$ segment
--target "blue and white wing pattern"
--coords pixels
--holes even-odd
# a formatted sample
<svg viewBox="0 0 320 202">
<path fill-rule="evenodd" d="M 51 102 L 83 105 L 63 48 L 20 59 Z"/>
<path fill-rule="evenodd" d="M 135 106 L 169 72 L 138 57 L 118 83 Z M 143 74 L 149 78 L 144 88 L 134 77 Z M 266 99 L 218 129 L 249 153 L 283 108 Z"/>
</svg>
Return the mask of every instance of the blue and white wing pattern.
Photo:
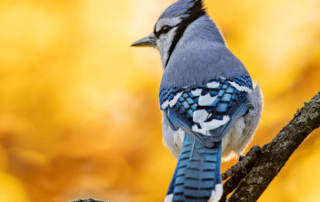
<svg viewBox="0 0 320 202">
<path fill-rule="evenodd" d="M 228 78 L 221 78 L 214 79 L 202 86 L 190 86 L 180 89 L 174 87 L 167 89 L 160 89 L 159 100 L 160 98 L 160 109 L 165 111 L 168 119 L 173 130 L 177 130 L 179 128 L 183 128 L 187 134 L 194 138 L 207 147 L 212 147 L 214 143 L 220 141 L 222 137 L 226 134 L 236 120 L 247 112 L 248 108 L 247 93 L 252 91 L 252 82 L 250 76 L 238 76 L 240 77 Z"/>
<path fill-rule="evenodd" d="M 197 202 L 219 201 L 223 191 L 221 175 L 221 164 L 222 138 L 232 127 L 236 120 L 247 112 L 248 108 L 248 102 L 247 97 L 248 93 L 252 91 L 252 82 L 250 76 L 243 76 L 231 78 L 221 78 L 213 79 L 201 86 L 190 86 L 179 89 L 174 87 L 160 90 L 160 108 L 164 111 L 172 129 L 177 131 L 179 127 L 185 131 L 186 135 L 184 140 L 176 169 L 169 187 L 165 201 L 176 202 L 188 202 L 199 201 Z"/>
</svg>

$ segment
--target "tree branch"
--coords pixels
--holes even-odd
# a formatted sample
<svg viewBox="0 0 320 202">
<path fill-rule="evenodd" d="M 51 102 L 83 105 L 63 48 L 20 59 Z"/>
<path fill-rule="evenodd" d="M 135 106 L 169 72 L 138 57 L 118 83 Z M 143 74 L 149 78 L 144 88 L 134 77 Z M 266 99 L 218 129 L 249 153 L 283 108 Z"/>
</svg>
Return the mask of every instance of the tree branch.
<svg viewBox="0 0 320 202">
<path fill-rule="evenodd" d="M 234 166 L 232 166 L 229 170 L 222 174 L 222 180 L 225 180 L 231 176 L 234 176 L 224 183 L 223 188 L 223 195 L 221 198 L 220 202 L 224 202 L 227 200 L 227 196 L 235 190 L 239 184 L 242 179 L 246 176 L 248 171 L 250 171 L 257 160 L 261 155 L 261 150 L 259 146 L 253 146 L 244 158 L 240 161 Z M 245 168 L 245 173 L 243 169 L 243 168 Z"/>
<path fill-rule="evenodd" d="M 284 165 L 292 154 L 309 134 L 320 126 L 320 92 L 314 97 L 313 97 L 309 103 L 305 103 L 305 106 L 295 114 L 293 118 L 288 125 L 284 127 L 278 135 L 269 143 L 262 147 L 262 154 L 258 159 L 249 173 L 240 183 L 236 190 L 228 200 L 228 202 L 252 202 L 257 201 L 262 194 Z"/>
</svg>

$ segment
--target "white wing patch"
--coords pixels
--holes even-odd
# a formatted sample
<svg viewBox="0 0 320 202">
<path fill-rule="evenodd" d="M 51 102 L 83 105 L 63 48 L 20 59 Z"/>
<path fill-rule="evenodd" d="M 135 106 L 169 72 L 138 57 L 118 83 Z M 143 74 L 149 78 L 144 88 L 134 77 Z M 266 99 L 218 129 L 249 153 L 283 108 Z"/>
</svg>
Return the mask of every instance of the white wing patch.
<svg viewBox="0 0 320 202">
<path fill-rule="evenodd" d="M 195 96 L 200 96 L 202 92 L 202 89 L 199 89 L 191 91 L 191 93 Z"/>
<path fill-rule="evenodd" d="M 214 119 L 209 122 L 206 122 L 200 123 L 200 126 L 204 129 L 209 131 L 210 130 L 216 129 L 217 128 L 229 122 L 230 118 L 228 115 L 224 115 L 222 120 L 220 120 Z"/>
<path fill-rule="evenodd" d="M 173 107 L 177 102 L 183 93 L 184 92 L 181 92 L 179 93 L 175 96 L 174 97 L 171 101 L 166 100 L 161 106 L 162 109 L 166 109 L 168 106 Z"/>
<path fill-rule="evenodd" d="M 204 129 L 200 129 L 196 124 L 192 126 L 192 131 L 200 133 L 207 136 L 210 136 L 210 132 L 209 134 L 208 131 Z"/>
<path fill-rule="evenodd" d="M 201 129 L 199 129 L 197 125 L 193 125 L 192 130 L 196 132 L 198 132 L 204 135 L 210 136 L 209 132 L 208 134 L 207 132 L 211 130 L 215 129 L 229 122 L 230 121 L 230 117 L 226 115 L 225 115 L 222 120 L 220 120 L 214 119 L 208 122 L 204 122 L 204 121 L 199 123 L 201 127 Z"/>
<path fill-rule="evenodd" d="M 201 106 L 208 106 L 212 104 L 217 98 L 218 96 L 211 97 L 209 92 L 208 94 L 204 96 L 200 96 L 199 99 L 198 104 Z"/>
<path fill-rule="evenodd" d="M 168 106 L 172 107 L 176 105 L 183 93 L 187 93 L 189 95 L 183 97 L 180 104 L 182 107 L 183 113 L 187 113 L 189 119 L 192 115 L 193 124 L 191 130 L 200 134 L 207 136 L 211 136 L 210 131 L 211 131 L 229 123 L 231 118 L 228 114 L 223 116 L 221 121 L 215 117 L 209 121 L 209 120 L 214 114 L 210 113 L 209 106 L 212 106 L 220 110 L 220 113 L 227 114 L 228 110 L 228 106 L 225 103 L 213 105 L 221 96 L 222 101 L 230 103 L 231 101 L 231 96 L 233 96 L 234 88 L 238 91 L 251 93 L 252 91 L 249 87 L 238 85 L 240 84 L 220 76 L 219 80 L 209 82 L 203 87 L 207 90 L 212 91 L 211 90 L 216 92 L 219 91 L 219 95 L 211 96 L 209 92 L 205 95 L 201 95 L 204 91 L 202 87 L 196 87 L 191 90 L 192 96 L 189 89 L 176 94 L 171 100 L 172 101 L 166 100 L 161 106 L 162 109 L 166 109 Z M 213 195 L 217 195 L 209 200 L 213 201 L 218 201 L 221 196 L 222 188 L 216 187 L 216 191 L 213 191 Z M 219 86 L 223 84 L 222 92 L 220 91 Z M 224 98 L 224 94 L 225 90 L 227 94 Z M 186 86 L 182 89 L 190 88 Z M 227 91 L 227 89 L 231 89 L 231 91 Z M 170 113 L 170 111 L 167 112 Z"/>
<path fill-rule="evenodd" d="M 230 121 L 230 117 L 226 115 L 227 116 L 224 116 L 222 120 L 220 120 L 214 119 L 208 122 L 205 122 L 213 115 L 208 113 L 205 109 L 200 109 L 195 111 L 194 110 L 193 118 L 193 122 L 197 123 L 201 126 L 200 127 L 196 124 L 195 123 L 192 127 L 192 131 L 200 133 L 204 135 L 208 136 L 212 135 L 208 132 L 211 130 L 218 128 L 223 125 L 228 123 Z M 198 89 L 193 91 L 192 90 L 192 94 L 196 96 L 199 96 L 198 103 L 196 103 L 200 106 L 209 106 L 215 102 L 218 97 L 219 96 L 211 96 L 210 93 L 209 93 L 205 95 L 201 95 L 202 91 L 202 89 Z M 213 81 L 206 84 L 207 87 L 213 89 L 220 87 L 220 83 L 216 81 Z M 238 85 L 236 86 L 230 82 L 231 86 L 232 85 L 236 88 L 240 88 L 243 90 L 248 90 L 243 87 Z M 222 78 L 220 79 L 224 79 L 226 78 Z"/>
<path fill-rule="evenodd" d="M 207 111 L 203 109 L 199 110 L 194 111 L 193 117 L 193 121 L 196 123 L 200 123 L 206 121 L 210 116 L 208 112 L 207 114 Z"/>
<path fill-rule="evenodd" d="M 207 87 L 212 88 L 216 88 L 220 86 L 220 83 L 218 82 L 212 81 L 214 82 L 207 83 Z"/>
<path fill-rule="evenodd" d="M 244 86 L 241 86 L 234 82 L 231 82 L 229 81 L 230 84 L 238 90 L 241 91 L 245 91 L 250 93 L 251 92 L 253 91 L 249 88 Z"/>
</svg>

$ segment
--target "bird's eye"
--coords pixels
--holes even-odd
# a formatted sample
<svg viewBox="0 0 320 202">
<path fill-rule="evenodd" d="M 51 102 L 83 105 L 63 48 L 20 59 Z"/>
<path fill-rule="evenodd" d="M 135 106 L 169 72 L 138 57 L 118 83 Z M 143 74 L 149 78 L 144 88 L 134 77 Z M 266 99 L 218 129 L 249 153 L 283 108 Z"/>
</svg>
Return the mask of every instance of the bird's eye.
<svg viewBox="0 0 320 202">
<path fill-rule="evenodd" d="M 171 28 L 170 26 L 166 25 L 162 27 L 161 32 L 165 34 L 168 33 Z"/>
</svg>

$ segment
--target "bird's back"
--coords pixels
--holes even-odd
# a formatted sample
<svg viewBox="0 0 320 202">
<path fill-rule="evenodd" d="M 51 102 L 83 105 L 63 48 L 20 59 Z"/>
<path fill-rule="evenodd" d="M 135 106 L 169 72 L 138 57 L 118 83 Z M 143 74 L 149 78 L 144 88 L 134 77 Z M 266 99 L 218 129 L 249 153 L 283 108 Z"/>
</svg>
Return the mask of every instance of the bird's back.
<svg viewBox="0 0 320 202">
<path fill-rule="evenodd" d="M 237 76 L 249 76 L 248 72 L 240 60 L 235 57 L 225 44 L 224 40 L 214 22 L 206 15 L 204 15 L 189 26 L 179 41 L 169 60 L 164 72 L 160 89 L 172 87 L 182 88 L 186 86 L 191 86 L 204 85 L 210 80 L 221 77 L 230 78 Z"/>
</svg>

